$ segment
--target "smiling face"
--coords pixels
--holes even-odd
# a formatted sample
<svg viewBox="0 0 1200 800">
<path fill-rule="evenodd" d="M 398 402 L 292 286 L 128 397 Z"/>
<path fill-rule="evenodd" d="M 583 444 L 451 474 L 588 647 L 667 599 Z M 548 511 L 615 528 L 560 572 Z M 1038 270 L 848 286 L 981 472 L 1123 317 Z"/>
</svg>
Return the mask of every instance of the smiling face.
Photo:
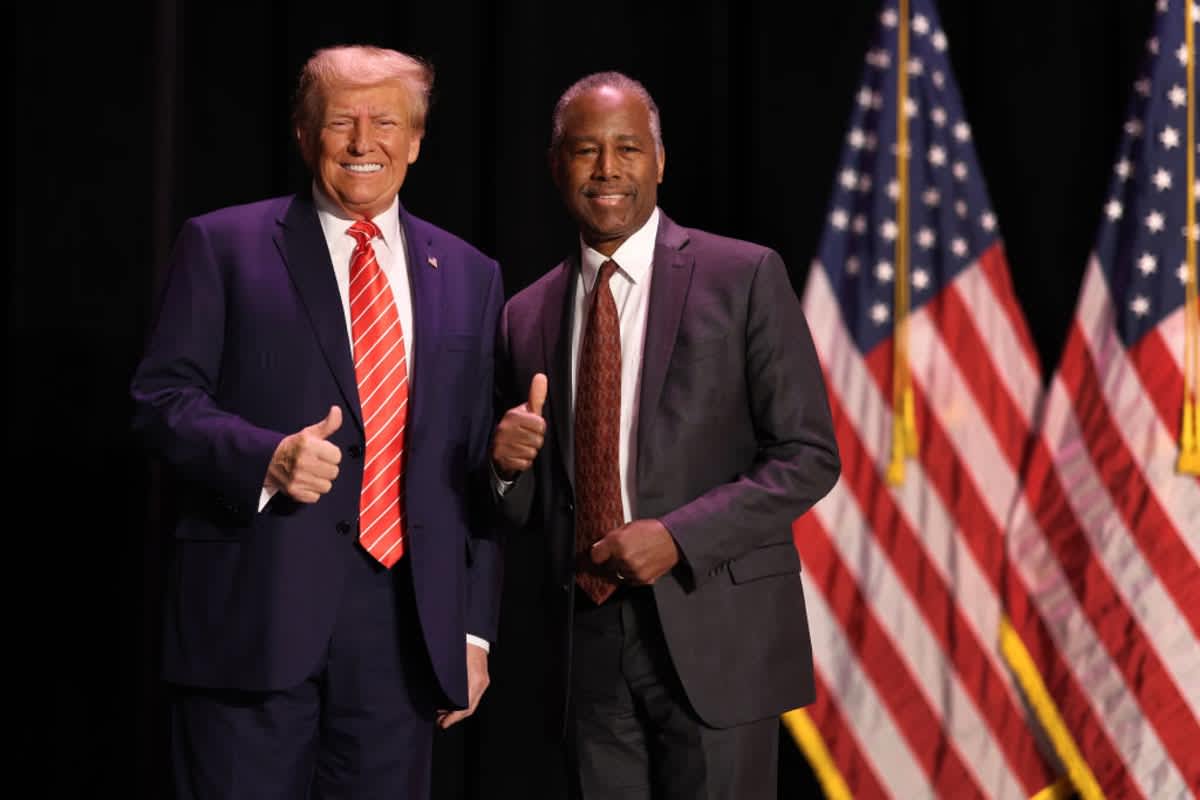
<svg viewBox="0 0 1200 800">
<path fill-rule="evenodd" d="M 656 146 L 647 106 L 635 93 L 611 86 L 601 86 L 579 94 L 563 111 L 563 137 L 552 155 L 552 174 L 569 212 L 577 223 L 584 242 L 608 257 L 649 219 L 657 203 L 657 186 L 662 180 L 665 156 Z"/>
<path fill-rule="evenodd" d="M 296 130 L 302 152 L 324 194 L 353 218 L 372 218 L 388 208 L 402 185 L 409 165 L 417 160 L 423 131 L 413 128 L 407 93 L 399 84 L 386 83 L 372 86 L 330 87 L 324 94 L 324 109 L 311 130 Z"/>
</svg>

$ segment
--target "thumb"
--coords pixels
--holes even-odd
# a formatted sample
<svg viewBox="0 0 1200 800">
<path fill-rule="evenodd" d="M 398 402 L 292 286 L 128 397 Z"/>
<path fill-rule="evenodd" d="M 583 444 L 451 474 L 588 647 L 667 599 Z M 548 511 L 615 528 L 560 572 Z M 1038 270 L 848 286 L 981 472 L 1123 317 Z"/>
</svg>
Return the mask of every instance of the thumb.
<svg viewBox="0 0 1200 800">
<path fill-rule="evenodd" d="M 540 416 L 542 414 L 542 410 L 547 393 L 547 376 L 543 373 L 537 373 L 531 381 L 527 406 L 531 412 Z"/>
<path fill-rule="evenodd" d="M 311 432 L 315 435 L 323 439 L 327 439 L 341 427 L 342 423 L 342 413 L 339 406 L 333 404 L 325 418 L 310 428 Z"/>
</svg>

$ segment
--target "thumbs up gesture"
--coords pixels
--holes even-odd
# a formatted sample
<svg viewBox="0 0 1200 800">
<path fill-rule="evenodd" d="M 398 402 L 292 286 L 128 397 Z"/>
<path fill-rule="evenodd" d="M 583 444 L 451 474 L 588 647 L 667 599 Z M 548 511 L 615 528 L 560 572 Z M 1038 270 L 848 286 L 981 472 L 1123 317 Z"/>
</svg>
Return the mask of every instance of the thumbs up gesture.
<svg viewBox="0 0 1200 800">
<path fill-rule="evenodd" d="M 545 432 L 545 422 L 541 415 L 547 392 L 547 376 L 540 372 L 532 378 L 527 401 L 508 410 L 497 425 L 493 438 L 492 457 L 497 474 L 505 480 L 512 480 L 517 474 L 529 468 L 543 445 Z"/>
<path fill-rule="evenodd" d="M 342 426 L 342 412 L 338 406 L 332 406 L 325 418 L 286 437 L 279 443 L 269 465 L 265 486 L 285 492 L 299 503 L 314 503 L 323 495 L 329 492 L 338 473 L 341 456 L 341 450 L 327 439 Z"/>
</svg>

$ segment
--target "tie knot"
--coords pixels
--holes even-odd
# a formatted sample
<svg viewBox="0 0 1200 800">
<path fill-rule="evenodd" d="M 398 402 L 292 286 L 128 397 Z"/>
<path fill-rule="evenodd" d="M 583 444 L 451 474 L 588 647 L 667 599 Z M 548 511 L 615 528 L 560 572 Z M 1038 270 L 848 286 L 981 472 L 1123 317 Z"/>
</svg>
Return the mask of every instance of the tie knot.
<svg viewBox="0 0 1200 800">
<path fill-rule="evenodd" d="M 611 259 L 607 259 L 600 267 L 597 282 L 597 287 L 608 283 L 612 276 L 618 268 L 617 263 Z"/>
<path fill-rule="evenodd" d="M 367 219 L 354 222 L 347 231 L 348 234 L 355 238 L 358 247 L 362 247 L 367 244 L 370 240 L 380 235 L 380 230 L 374 222 Z"/>
</svg>

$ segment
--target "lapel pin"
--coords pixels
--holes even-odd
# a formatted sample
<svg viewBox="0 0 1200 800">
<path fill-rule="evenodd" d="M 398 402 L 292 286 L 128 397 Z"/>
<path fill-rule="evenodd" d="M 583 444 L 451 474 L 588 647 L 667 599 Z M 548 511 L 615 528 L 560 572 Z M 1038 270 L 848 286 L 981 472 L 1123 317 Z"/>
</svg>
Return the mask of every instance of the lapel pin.
<svg viewBox="0 0 1200 800">
<path fill-rule="evenodd" d="M 431 254 L 428 258 L 428 263 L 432 268 L 437 269 L 438 267 L 438 261 L 436 257 Z"/>
</svg>

